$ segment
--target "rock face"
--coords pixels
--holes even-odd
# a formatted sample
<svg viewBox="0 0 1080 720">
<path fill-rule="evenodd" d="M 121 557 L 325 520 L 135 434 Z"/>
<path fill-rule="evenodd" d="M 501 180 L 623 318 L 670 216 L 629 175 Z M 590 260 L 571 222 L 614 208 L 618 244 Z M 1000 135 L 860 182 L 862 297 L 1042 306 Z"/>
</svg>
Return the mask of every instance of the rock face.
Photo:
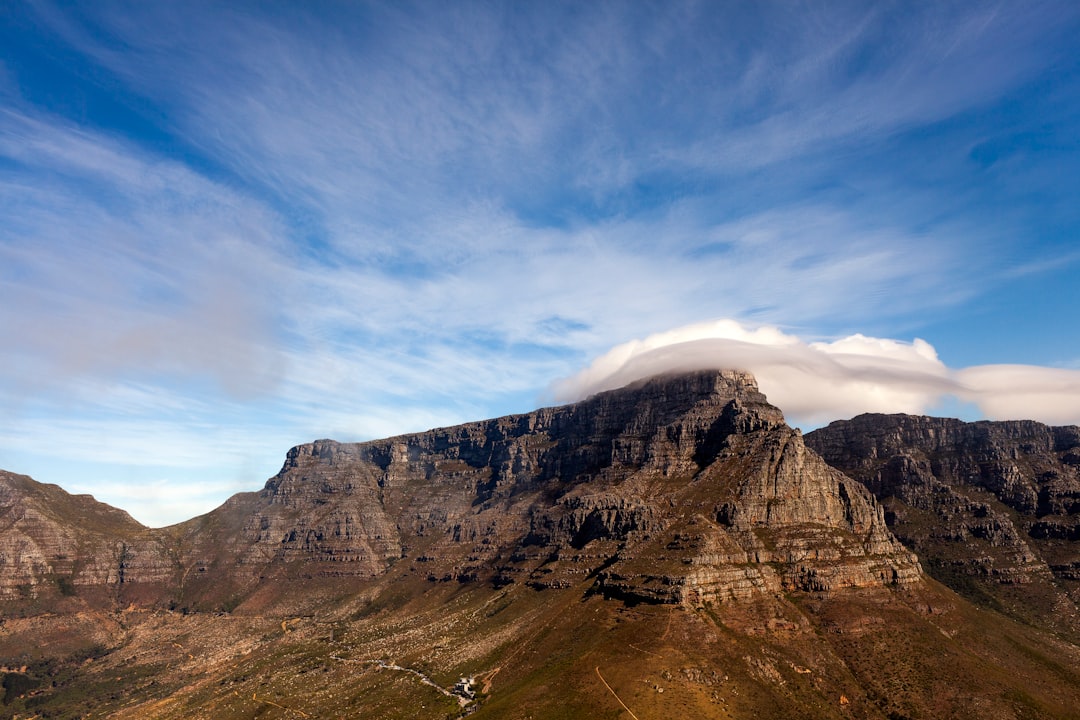
<svg viewBox="0 0 1080 720">
<path fill-rule="evenodd" d="M 160 595 L 172 582 L 177 566 L 170 556 L 167 539 L 135 522 L 127 513 L 98 502 L 88 495 L 70 495 L 57 486 L 38 483 L 27 477 L 0 471 L 0 599 L 22 601 L 51 596 L 72 597 L 82 594 L 122 602 Z"/>
<path fill-rule="evenodd" d="M 235 496 L 211 513 L 161 531 L 143 528 L 119 511 L 20 476 L 0 474 L 0 701 L 11 716 L 244 720 L 253 717 L 400 717 L 404 707 L 417 718 L 615 717 L 621 713 L 644 717 L 1075 718 L 1080 696 L 1080 633 L 1070 636 L 1077 611 L 1062 589 L 1070 582 L 1080 439 L 1075 429 L 1051 429 L 1033 423 L 973 424 L 917 418 L 864 417 L 801 437 L 743 372 L 715 371 L 657 377 L 576 404 L 365 443 L 316 442 L 295 447 L 262 490 Z M 930 569 L 970 596 L 976 590 L 1025 622 L 977 607 L 923 575 L 911 548 L 925 554 Z M 814 448 L 872 485 L 884 501 L 821 458 Z M 475 680 L 469 697 L 449 690 L 459 677 Z"/>
<path fill-rule="evenodd" d="M 1051 427 L 1030 421 L 964 423 L 960 420 L 900 415 L 861 415 L 849 421 L 838 421 L 807 435 L 807 444 L 834 466 L 862 482 L 886 505 L 888 522 L 896 534 L 928 564 L 931 574 L 959 591 L 1047 616 L 1075 617 L 1080 596 L 1080 506 L 1080 427 Z"/>
<path fill-rule="evenodd" d="M 652 379 L 572 405 L 361 444 L 321 441 L 292 448 L 280 473 L 259 493 L 234 498 L 221 509 L 183 527 L 186 590 L 193 598 L 224 590 L 243 596 L 265 578 L 376 577 L 394 567 L 422 573 L 433 581 L 523 582 L 538 587 L 561 587 L 595 574 L 602 591 L 650 601 L 686 603 L 743 597 L 787 588 L 822 591 L 838 588 L 908 582 L 919 578 L 919 563 L 887 531 L 881 510 L 864 488 L 829 467 L 811 451 L 745 373 L 712 371 Z"/>
<path fill-rule="evenodd" d="M 291 449 L 281 471 L 260 492 L 237 495 L 213 512 L 166 530 L 146 530 L 121 512 L 12 476 L 4 518 L 11 524 L 1 560 L 8 570 L 4 593 L 36 593 L 51 579 L 70 578 L 60 589 L 134 586 L 161 602 L 227 610 L 256 596 L 273 595 L 285 582 L 301 580 L 311 587 L 348 587 L 401 570 L 438 582 L 523 583 L 537 588 L 565 587 L 591 577 L 600 591 L 641 601 L 693 604 L 788 590 L 821 591 L 912 582 L 920 577 L 919 561 L 888 532 L 881 509 L 865 488 L 823 463 L 759 391 L 752 376 L 742 372 L 710 371 L 654 378 L 571 405 L 366 443 L 344 444 L 323 440 Z M 34 491 L 46 499 L 30 503 Z"/>
</svg>

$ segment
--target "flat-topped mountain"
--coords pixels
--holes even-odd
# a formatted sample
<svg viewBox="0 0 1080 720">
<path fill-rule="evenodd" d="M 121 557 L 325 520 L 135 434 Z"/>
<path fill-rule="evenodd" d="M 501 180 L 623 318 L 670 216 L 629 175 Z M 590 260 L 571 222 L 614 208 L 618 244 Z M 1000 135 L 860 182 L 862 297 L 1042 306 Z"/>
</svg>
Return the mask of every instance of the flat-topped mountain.
<svg viewBox="0 0 1080 720">
<path fill-rule="evenodd" d="M 655 377 L 566 406 L 362 443 L 319 441 L 295 447 L 262 491 L 238 494 L 212 512 L 166 529 L 146 529 L 118 510 L 20 476 L 0 472 L 0 676 L 0 716 L 159 718 L 417 717 L 421 718 L 690 717 L 1073 717 L 1080 700 L 1080 648 L 1039 610 L 1015 620 L 979 609 L 924 575 L 915 549 L 939 566 L 934 533 L 956 532 L 943 512 L 925 511 L 927 547 L 897 519 L 901 506 L 887 493 L 884 507 L 863 484 L 826 463 L 768 402 L 748 373 L 716 370 Z M 833 462 L 865 478 L 909 451 L 831 428 L 809 436 Z M 1036 506 L 1051 510 L 1039 519 L 1069 528 L 1071 490 L 1041 470 Z M 1070 471 L 1071 450 L 1055 440 L 1056 473 Z M 955 560 L 984 549 L 956 541 Z M 857 461 L 871 445 L 879 450 L 868 466 Z M 1059 561 L 1074 541 L 1060 536 Z"/>
<path fill-rule="evenodd" d="M 196 573 L 188 573 L 184 591 L 201 598 L 230 584 L 229 592 L 247 593 L 263 578 L 371 577 L 404 565 L 435 581 L 521 582 L 538 587 L 564 587 L 595 574 L 599 589 L 645 601 L 695 603 L 792 588 L 815 590 L 913 581 L 920 575 L 917 560 L 888 533 L 881 511 L 866 490 L 823 463 L 784 422 L 746 373 L 713 371 L 652 379 L 572 405 L 367 443 L 349 444 L 321 441 L 292 449 L 281 472 L 258 494 L 236 497 L 220 510 L 182 526 L 183 556 Z"/>
<path fill-rule="evenodd" d="M 6 554 L 5 597 L 78 594 L 127 602 L 137 599 L 208 609 L 236 606 L 265 585 L 279 589 L 282 582 L 378 577 L 393 567 L 406 567 L 434 581 L 522 582 L 535 587 L 564 587 L 594 575 L 601 591 L 652 602 L 699 603 L 791 589 L 815 590 L 910 582 L 919 578 L 919 562 L 888 533 L 881 510 L 864 488 L 823 463 L 759 391 L 751 375 L 727 370 L 654 378 L 571 405 L 366 443 L 344 444 L 326 440 L 292 448 L 281 471 L 260 492 L 240 494 L 205 516 L 159 531 L 149 530 L 86 497 L 59 504 L 41 493 L 17 492 L 33 481 L 8 476 L 13 531 L 33 553 L 13 548 Z M 50 516 L 48 527 L 31 519 Z"/>
</svg>

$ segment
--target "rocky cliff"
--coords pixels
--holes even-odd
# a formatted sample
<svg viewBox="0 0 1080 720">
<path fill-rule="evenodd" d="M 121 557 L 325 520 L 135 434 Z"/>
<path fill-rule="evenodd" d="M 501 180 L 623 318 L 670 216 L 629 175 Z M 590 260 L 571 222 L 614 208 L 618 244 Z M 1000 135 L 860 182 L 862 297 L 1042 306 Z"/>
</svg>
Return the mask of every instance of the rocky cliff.
<svg viewBox="0 0 1080 720">
<path fill-rule="evenodd" d="M 45 597 L 73 598 L 80 595 L 103 601 L 118 603 L 160 597 L 171 584 L 177 568 L 166 537 L 139 524 L 126 513 L 99 502 L 87 495 L 70 495 L 58 486 L 38 483 L 28 477 L 0 471 L 0 601 L 30 601 Z"/>
<path fill-rule="evenodd" d="M 6 517 L 18 516 L 22 542 L 4 546 L 10 586 L 30 595 L 44 588 L 43 578 L 71 578 L 62 590 L 131 585 L 174 605 L 230 609 L 254 597 L 265 600 L 292 580 L 327 589 L 378 578 L 391 571 L 419 574 L 433 582 L 520 583 L 539 588 L 568 586 L 591 576 L 601 592 L 661 603 L 701 603 L 793 589 L 817 591 L 912 582 L 920 576 L 919 561 L 888 532 L 881 509 L 864 487 L 824 464 L 759 391 L 752 376 L 742 372 L 710 371 L 654 378 L 571 405 L 366 443 L 344 444 L 324 440 L 292 448 L 281 471 L 260 492 L 237 495 L 216 511 L 169 529 L 154 532 L 85 498 L 27 504 L 25 492 L 7 505 Z M 49 507 L 54 522 L 34 525 Z"/>
<path fill-rule="evenodd" d="M 397 566 L 439 581 L 521 582 L 537 587 L 561 587 L 595 574 L 602 591 L 653 601 L 682 603 L 741 597 L 788 588 L 823 591 L 841 587 L 909 582 L 919 576 L 918 562 L 888 533 L 880 509 L 866 490 L 822 462 L 759 391 L 753 378 L 746 373 L 714 371 L 655 378 L 572 405 L 367 443 L 343 444 L 324 440 L 292 449 L 281 471 L 260 493 L 236 498 L 220 510 L 183 527 L 186 590 L 193 598 L 227 591 L 244 595 L 266 578 L 375 577 Z"/>
<path fill-rule="evenodd" d="M 807 443 L 831 464 L 864 483 L 884 504 L 891 529 L 926 563 L 932 575 L 972 598 L 1004 606 L 1027 620 L 1052 621 L 1078 632 L 1077 603 L 1080 599 L 1080 511 L 1080 427 L 1050 427 L 1033 421 L 979 422 L 901 415 L 862 415 L 848 421 L 838 421 L 807 435 Z"/>
</svg>

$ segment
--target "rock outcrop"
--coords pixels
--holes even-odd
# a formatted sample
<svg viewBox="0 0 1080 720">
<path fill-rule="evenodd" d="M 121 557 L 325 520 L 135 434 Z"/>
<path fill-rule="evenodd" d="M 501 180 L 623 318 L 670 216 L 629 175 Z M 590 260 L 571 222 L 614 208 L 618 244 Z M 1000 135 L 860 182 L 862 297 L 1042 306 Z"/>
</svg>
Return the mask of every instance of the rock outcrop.
<svg viewBox="0 0 1080 720">
<path fill-rule="evenodd" d="M 1063 621 L 1076 617 L 1080 591 L 1080 503 L 1080 427 L 1050 427 L 1033 421 L 973 422 L 939 418 L 872 414 L 834 423 L 808 434 L 806 442 L 831 464 L 864 483 L 884 504 L 891 529 L 926 562 L 930 573 L 963 594 L 1012 608 L 1018 615 L 1035 612 L 1038 620 L 1056 616 Z"/>
</svg>

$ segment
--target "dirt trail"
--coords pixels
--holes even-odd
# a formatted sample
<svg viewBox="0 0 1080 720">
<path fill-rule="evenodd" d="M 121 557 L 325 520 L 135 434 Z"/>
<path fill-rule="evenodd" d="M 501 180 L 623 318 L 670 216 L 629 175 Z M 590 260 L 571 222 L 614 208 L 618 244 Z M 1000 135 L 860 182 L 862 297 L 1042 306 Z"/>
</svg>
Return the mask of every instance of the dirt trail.
<svg viewBox="0 0 1080 720">
<path fill-rule="evenodd" d="M 445 696 L 455 698 L 461 706 L 465 706 L 473 699 L 444 688 L 436 683 L 429 677 L 425 674 L 417 670 L 381 660 L 354 660 L 335 655 L 330 655 L 331 659 L 343 662 L 371 665 L 375 665 L 381 669 L 386 669 L 410 673 L 416 676 L 423 683 L 437 690 Z"/>
<path fill-rule="evenodd" d="M 489 694 L 492 682 L 494 678 L 502 668 L 499 666 L 476 678 L 482 682 L 481 693 L 485 695 Z"/>
<path fill-rule="evenodd" d="M 660 639 L 660 641 L 666 640 L 669 634 L 671 628 L 672 620 L 676 611 L 673 605 L 669 613 L 668 619 L 665 630 L 663 634 Z"/>
<path fill-rule="evenodd" d="M 635 720 L 640 720 L 621 699 L 606 681 L 601 674 L 598 665 L 595 669 L 596 674 L 604 685 L 631 717 Z"/>
</svg>

